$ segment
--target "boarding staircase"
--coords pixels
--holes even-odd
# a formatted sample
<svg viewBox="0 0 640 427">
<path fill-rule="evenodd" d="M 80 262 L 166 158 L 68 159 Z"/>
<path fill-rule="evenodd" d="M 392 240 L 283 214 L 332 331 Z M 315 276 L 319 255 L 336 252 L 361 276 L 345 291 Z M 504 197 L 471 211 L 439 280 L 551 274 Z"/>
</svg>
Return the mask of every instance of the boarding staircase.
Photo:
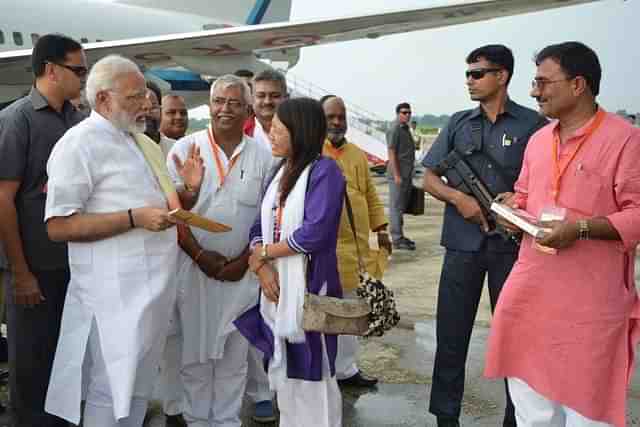
<svg viewBox="0 0 640 427">
<path fill-rule="evenodd" d="M 358 105 L 343 98 L 346 105 L 348 125 L 347 139 L 356 145 L 368 154 L 369 161 L 373 164 L 381 164 L 387 161 L 387 150 L 386 146 L 384 128 L 386 122 L 385 119 L 370 111 Z M 280 70 L 286 75 L 289 92 L 292 97 L 299 97 L 304 96 L 319 99 L 324 96 L 330 94 L 340 95 L 324 89 L 290 71 Z"/>
</svg>

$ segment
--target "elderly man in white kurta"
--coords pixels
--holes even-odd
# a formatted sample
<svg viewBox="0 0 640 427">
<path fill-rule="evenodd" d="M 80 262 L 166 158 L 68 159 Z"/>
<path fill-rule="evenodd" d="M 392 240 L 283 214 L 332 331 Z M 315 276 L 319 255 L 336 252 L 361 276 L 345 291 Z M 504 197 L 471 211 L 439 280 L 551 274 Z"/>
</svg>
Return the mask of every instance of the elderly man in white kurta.
<svg viewBox="0 0 640 427">
<path fill-rule="evenodd" d="M 258 302 L 258 285 L 255 275 L 247 273 L 249 230 L 257 215 L 261 192 L 271 166 L 271 152 L 243 133 L 243 125 L 247 117 L 251 98 L 248 86 L 241 78 L 230 75 L 218 78 L 212 86 L 210 100 L 211 125 L 208 129 L 186 136 L 177 142 L 169 155 L 182 159 L 196 146 L 204 162 L 205 172 L 197 202 L 192 211 L 232 227 L 232 231 L 214 235 L 192 228 L 192 237 L 182 244 L 186 254 L 179 268 L 178 306 L 183 330 L 182 378 L 185 389 L 184 417 L 190 427 L 237 427 L 241 426 L 240 413 L 246 382 L 248 343 L 232 323 L 239 315 Z M 171 158 L 167 165 L 177 187 L 183 184 Z"/>
<path fill-rule="evenodd" d="M 176 295 L 175 278 L 178 256 L 177 232 L 168 214 L 168 205 L 177 203 L 161 186 L 162 176 L 150 166 L 149 156 L 137 138 L 144 128 L 145 81 L 137 66 L 127 59 L 113 55 L 98 61 L 91 70 L 87 83 L 87 96 L 93 110 L 90 117 L 66 133 L 52 153 L 47 166 L 49 180 L 45 216 L 50 237 L 57 241 L 68 241 L 71 278 L 65 303 L 60 336 L 45 406 L 46 411 L 78 424 L 80 417 L 80 402 L 85 399 L 84 425 L 88 427 L 138 427 L 142 425 L 156 370 L 166 337 L 170 310 Z M 163 168 L 165 182 L 171 184 L 164 163 L 160 162 Z M 162 155 L 154 142 L 150 145 Z"/>
</svg>

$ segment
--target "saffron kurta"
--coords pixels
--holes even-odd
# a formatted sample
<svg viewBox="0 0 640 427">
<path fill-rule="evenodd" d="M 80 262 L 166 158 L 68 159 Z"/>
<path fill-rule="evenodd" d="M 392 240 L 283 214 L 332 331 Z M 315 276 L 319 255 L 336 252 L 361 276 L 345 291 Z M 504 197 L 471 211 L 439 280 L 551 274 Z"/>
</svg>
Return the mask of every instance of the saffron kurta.
<svg viewBox="0 0 640 427">
<path fill-rule="evenodd" d="M 377 251 L 369 250 L 369 232 L 377 229 L 388 222 L 384 212 L 384 207 L 378 196 L 370 175 L 368 161 L 361 149 L 354 145 L 347 142 L 339 148 L 334 148 L 328 140 L 323 148 L 323 155 L 334 159 L 343 173 L 346 181 L 346 189 L 352 206 L 358 244 L 370 274 L 379 273 L 378 269 L 369 267 L 377 262 Z M 343 291 L 347 293 L 355 289 L 359 285 L 356 247 L 345 206 L 342 212 L 337 244 L 338 268 Z"/>
<path fill-rule="evenodd" d="M 342 292 L 337 269 L 336 246 L 340 214 L 343 202 L 345 183 L 341 171 L 332 159 L 322 158 L 316 162 L 310 174 L 304 209 L 304 217 L 302 226 L 292 234 L 288 240 L 289 245 L 294 251 L 310 255 L 310 261 L 307 273 L 307 291 L 317 295 L 326 285 L 326 296 L 342 297 Z M 323 364 L 322 339 L 324 339 L 331 375 L 335 375 L 335 361 L 337 349 L 337 336 L 311 332 L 305 332 L 305 343 L 295 344 L 287 343 L 287 378 L 314 381 L 323 380 L 322 370 Z M 274 340 L 273 333 L 263 320 L 258 305 L 242 315 L 235 323 L 239 331 L 255 346 L 263 352 L 267 361 L 272 357 L 274 350 Z M 253 246 L 262 241 L 262 224 L 259 216 L 251 231 L 250 237 Z"/>
<path fill-rule="evenodd" d="M 554 255 L 546 254 L 532 247 L 532 239 L 526 235 L 522 242 L 518 260 L 505 284 L 496 308 L 489 341 L 485 374 L 489 377 L 517 377 L 548 399 L 566 406 L 591 419 L 624 427 L 626 392 L 638 336 L 640 306 L 634 282 L 635 248 L 640 239 L 640 132 L 615 115 L 607 114 L 602 124 L 582 146 L 562 177 L 557 205 L 566 208 L 569 221 L 575 221 L 582 218 L 606 217 L 622 237 L 622 241 L 587 240 L 578 242 Z M 552 193 L 553 166 L 552 151 L 557 122 L 548 125 L 533 136 L 526 150 L 523 167 L 515 188 L 522 206 L 537 217 L 545 207 L 554 204 Z M 559 157 L 571 154 L 578 139 L 591 124 L 587 123 L 559 148 Z"/>
</svg>

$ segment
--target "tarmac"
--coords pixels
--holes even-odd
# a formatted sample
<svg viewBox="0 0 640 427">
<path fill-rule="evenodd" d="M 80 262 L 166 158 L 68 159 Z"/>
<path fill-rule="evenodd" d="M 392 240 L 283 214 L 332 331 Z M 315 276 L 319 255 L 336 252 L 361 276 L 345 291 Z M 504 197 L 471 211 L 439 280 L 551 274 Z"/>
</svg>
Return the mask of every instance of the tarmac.
<svg viewBox="0 0 640 427">
<path fill-rule="evenodd" d="M 383 282 L 394 291 L 402 320 L 399 326 L 380 338 L 362 339 L 359 366 L 364 373 L 381 379 L 379 385 L 372 390 L 343 389 L 343 427 L 436 426 L 436 420 L 427 410 L 435 349 L 435 315 L 439 275 L 444 251 L 439 245 L 443 204 L 428 197 L 425 216 L 405 216 L 405 234 L 416 242 L 416 252 L 396 251 L 392 256 Z M 488 427 L 501 426 L 504 407 L 504 386 L 502 381 L 490 381 L 482 377 L 485 357 L 485 346 L 491 318 L 487 292 L 482 297 L 469 350 L 461 422 L 461 426 Z M 640 425 L 640 377 L 636 369 L 628 396 L 628 426 Z M 158 402 L 152 402 L 152 416 L 147 423 L 146 427 L 165 427 L 164 419 Z M 250 420 L 251 405 L 246 401 L 243 410 L 243 427 L 274 426 L 278 424 L 257 424 Z M 375 176 L 374 180 L 380 196 L 386 204 L 387 192 L 386 178 Z M 640 282 L 640 257 L 636 261 L 636 283 Z M 12 425 L 6 415 L 0 418 L 0 427 Z M 416 185 L 422 179 L 417 176 Z M 1 397 L 6 402 L 6 394 Z"/>
</svg>

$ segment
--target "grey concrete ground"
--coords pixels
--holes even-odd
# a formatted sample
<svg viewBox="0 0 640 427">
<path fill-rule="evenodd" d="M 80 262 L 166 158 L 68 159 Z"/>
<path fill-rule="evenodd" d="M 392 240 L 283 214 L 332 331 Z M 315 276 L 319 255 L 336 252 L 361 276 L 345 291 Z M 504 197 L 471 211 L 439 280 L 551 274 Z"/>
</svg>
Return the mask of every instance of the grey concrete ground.
<svg viewBox="0 0 640 427">
<path fill-rule="evenodd" d="M 382 338 L 363 340 L 359 363 L 362 370 L 366 373 L 380 378 L 381 382 L 376 390 L 361 392 L 353 390 L 343 390 L 344 427 L 435 426 L 435 418 L 426 412 L 429 393 L 435 343 L 435 325 L 434 318 L 437 299 L 437 287 L 443 252 L 439 245 L 442 204 L 429 198 L 426 216 L 406 218 L 406 235 L 417 242 L 416 252 L 399 251 L 393 254 L 384 282 L 396 292 L 398 305 L 402 318 L 401 325 Z M 485 351 L 485 342 L 490 324 L 490 315 L 488 299 L 486 295 L 482 299 L 470 348 L 461 422 L 463 426 L 492 427 L 500 426 L 504 402 L 502 382 L 485 380 L 482 376 Z M 640 378 L 636 372 L 629 394 L 628 425 L 640 425 Z M 147 427 L 164 427 L 164 420 L 157 405 Z M 376 184 L 379 192 L 385 201 L 388 196 L 384 178 L 375 178 Z M 245 404 L 243 419 L 244 427 L 258 427 L 249 419 L 250 406 Z M 8 425 L 7 418 L 0 418 L 0 427 Z"/>
</svg>

